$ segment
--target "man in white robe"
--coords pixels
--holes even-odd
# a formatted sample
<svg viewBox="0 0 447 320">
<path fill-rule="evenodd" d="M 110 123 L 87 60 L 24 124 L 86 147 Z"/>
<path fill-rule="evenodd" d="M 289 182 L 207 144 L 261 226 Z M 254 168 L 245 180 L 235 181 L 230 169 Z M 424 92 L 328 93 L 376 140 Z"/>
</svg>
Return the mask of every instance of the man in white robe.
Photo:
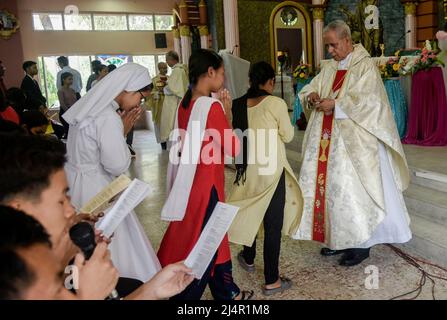
<svg viewBox="0 0 447 320">
<path fill-rule="evenodd" d="M 179 63 L 179 57 L 177 53 L 173 51 L 171 51 L 166 54 L 166 62 L 172 70 L 171 74 L 164 89 L 163 88 L 165 96 L 162 109 L 160 127 L 160 140 L 161 140 L 163 149 L 166 149 L 166 144 L 169 140 L 169 136 L 174 127 L 175 117 L 178 106 L 188 89 L 189 82 L 187 68 L 185 65 Z"/>
<path fill-rule="evenodd" d="M 300 93 L 300 99 L 309 122 L 303 142 L 303 162 L 300 174 L 299 183 L 302 190 L 304 203 L 302 221 L 295 238 L 322 242 L 326 247 L 321 250 L 321 255 L 328 256 L 343 253 L 340 264 L 346 266 L 356 265 L 369 257 L 370 248 L 376 244 L 387 243 L 404 243 L 411 240 L 410 221 L 402 193 L 408 186 L 410 178 L 405 157 L 380 74 L 366 50 L 360 45 L 352 45 L 349 27 L 342 21 L 336 21 L 329 24 L 324 31 L 324 41 L 333 60 L 324 65 L 320 73 Z"/>
<path fill-rule="evenodd" d="M 151 92 L 151 79 L 147 69 L 137 64 L 129 63 L 117 69 L 101 81 L 65 113 L 63 117 L 70 125 L 70 129 L 67 142 L 67 162 L 65 169 L 67 176 L 73 205 L 78 209 L 84 205 L 118 176 L 126 172 L 131 162 L 131 156 L 125 138 L 128 132 L 133 126 L 141 111 L 140 105 L 143 98 Z M 153 249 L 135 213 L 131 211 L 121 223 L 115 231 L 112 242 L 109 247 L 111 252 L 113 262 L 122 277 L 137 279 L 143 282 L 148 281 L 161 267 Z M 121 118 L 117 112 L 120 108 L 124 110 L 124 114 Z"/>
</svg>

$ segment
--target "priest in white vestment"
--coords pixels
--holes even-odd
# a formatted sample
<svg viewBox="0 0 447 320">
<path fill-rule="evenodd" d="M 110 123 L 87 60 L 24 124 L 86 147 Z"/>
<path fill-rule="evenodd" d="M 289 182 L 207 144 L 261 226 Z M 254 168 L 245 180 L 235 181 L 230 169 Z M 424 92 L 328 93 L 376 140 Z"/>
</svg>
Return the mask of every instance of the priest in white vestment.
<svg viewBox="0 0 447 320">
<path fill-rule="evenodd" d="M 325 44 L 334 59 L 324 65 L 320 73 L 300 93 L 300 99 L 309 122 L 304 138 L 302 151 L 303 159 L 299 180 L 303 195 L 304 205 L 301 224 L 294 238 L 322 242 L 325 246 L 320 253 L 325 256 L 343 253 L 340 264 L 346 266 L 356 265 L 369 257 L 370 248 L 375 245 L 385 243 L 405 243 L 411 239 L 410 221 L 402 193 L 408 187 L 410 179 L 408 167 L 381 77 L 379 71 L 368 53 L 361 44 L 353 45 L 349 28 L 343 21 L 334 21 L 325 28 L 323 35 Z"/>
<path fill-rule="evenodd" d="M 147 69 L 137 64 L 131 63 L 122 66 L 107 76 L 94 87 L 65 113 L 63 117 L 70 125 L 70 129 L 67 142 L 67 162 L 65 169 L 67 176 L 73 204 L 78 210 L 118 176 L 126 172 L 131 162 L 131 157 L 125 137 L 132 127 L 141 111 L 139 107 L 142 99 L 149 95 L 152 88 L 150 75 Z M 114 265 L 119 271 L 121 277 L 133 278 L 145 282 L 161 269 L 159 262 L 151 245 L 135 213 L 131 211 L 121 223 L 116 230 L 109 247 Z M 122 117 L 117 113 L 119 108 L 124 113 Z"/>
<path fill-rule="evenodd" d="M 177 109 L 186 92 L 188 89 L 189 83 L 187 67 L 179 62 L 179 58 L 177 52 L 171 51 L 166 54 L 166 62 L 172 70 L 171 74 L 164 89 L 164 94 L 165 96 L 162 109 L 160 127 L 160 139 L 164 146 L 168 142 L 170 134 L 174 127 L 175 117 Z"/>
</svg>

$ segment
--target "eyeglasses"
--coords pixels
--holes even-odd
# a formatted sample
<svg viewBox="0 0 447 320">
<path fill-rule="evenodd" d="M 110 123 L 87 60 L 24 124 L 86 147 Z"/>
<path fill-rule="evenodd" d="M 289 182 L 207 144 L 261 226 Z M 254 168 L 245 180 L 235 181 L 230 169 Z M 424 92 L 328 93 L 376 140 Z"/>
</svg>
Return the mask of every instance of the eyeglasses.
<svg viewBox="0 0 447 320">
<path fill-rule="evenodd" d="M 137 91 L 141 94 L 139 95 L 141 95 L 140 104 L 144 104 L 146 100 L 146 98 L 140 90 Z"/>
</svg>

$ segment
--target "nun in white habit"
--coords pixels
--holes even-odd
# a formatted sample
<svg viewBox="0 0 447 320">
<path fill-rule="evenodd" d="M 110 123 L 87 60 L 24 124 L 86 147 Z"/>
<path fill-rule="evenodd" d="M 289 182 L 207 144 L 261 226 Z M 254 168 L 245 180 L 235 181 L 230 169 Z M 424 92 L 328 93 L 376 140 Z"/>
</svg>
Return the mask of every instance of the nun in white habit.
<svg viewBox="0 0 447 320">
<path fill-rule="evenodd" d="M 131 156 L 125 138 L 128 132 L 133 126 L 141 112 L 140 104 L 142 99 L 151 93 L 151 78 L 146 68 L 137 64 L 130 63 L 124 65 L 108 75 L 67 111 L 63 116 L 70 126 L 67 144 L 67 162 L 65 169 L 68 179 L 73 206 L 79 209 L 118 176 L 126 172 L 131 162 Z M 116 229 L 111 243 L 109 247 L 114 265 L 119 270 L 120 276 L 136 279 L 145 282 L 161 269 L 158 259 L 135 213 L 131 212 Z M 122 112 L 121 117 L 117 112 L 118 108 Z"/>
</svg>

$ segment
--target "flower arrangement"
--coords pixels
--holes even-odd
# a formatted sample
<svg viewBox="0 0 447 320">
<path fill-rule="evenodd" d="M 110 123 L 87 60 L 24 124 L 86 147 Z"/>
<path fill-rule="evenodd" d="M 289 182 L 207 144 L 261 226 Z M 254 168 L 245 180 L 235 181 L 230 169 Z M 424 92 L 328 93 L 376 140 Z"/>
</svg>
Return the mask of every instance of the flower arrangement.
<svg viewBox="0 0 447 320">
<path fill-rule="evenodd" d="M 414 73 L 421 70 L 425 70 L 429 69 L 434 66 L 438 65 L 445 66 L 444 62 L 438 58 L 437 53 L 438 52 L 429 48 L 425 47 L 422 51 L 421 56 L 417 59 L 416 60 L 413 66 L 411 71 Z"/>
<path fill-rule="evenodd" d="M 294 78 L 299 82 L 302 82 L 306 80 L 311 76 L 310 69 L 311 65 L 302 63 L 298 65 L 293 73 Z"/>
<path fill-rule="evenodd" d="M 405 67 L 407 66 L 408 60 L 407 58 L 400 60 L 400 57 L 397 55 L 393 57 L 390 57 L 386 63 L 380 65 L 379 68 L 381 75 L 383 79 L 387 79 L 395 77 L 399 77 L 401 75 L 406 75 L 407 71 Z"/>
</svg>

